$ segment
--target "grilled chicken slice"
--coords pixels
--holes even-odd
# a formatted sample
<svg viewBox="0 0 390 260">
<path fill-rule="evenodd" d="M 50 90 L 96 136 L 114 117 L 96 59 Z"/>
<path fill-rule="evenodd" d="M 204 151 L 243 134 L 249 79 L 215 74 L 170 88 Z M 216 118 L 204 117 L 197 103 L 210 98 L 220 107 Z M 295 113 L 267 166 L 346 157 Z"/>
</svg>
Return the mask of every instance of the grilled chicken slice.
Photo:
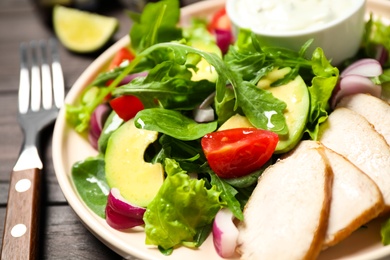
<svg viewBox="0 0 390 260">
<path fill-rule="evenodd" d="M 242 259 L 291 259 L 315 259 L 321 251 L 328 224 L 332 186 L 333 175 L 322 148 L 308 149 L 303 152 L 299 152 L 279 161 L 266 169 L 259 179 L 258 183 L 244 210 L 244 221 L 239 224 L 238 252 L 242 255 Z"/>
<path fill-rule="evenodd" d="M 382 211 L 384 207 L 383 197 L 379 189 L 373 180 L 343 156 L 325 147 L 325 154 L 327 157 L 334 175 L 331 205 L 327 232 L 323 246 L 324 249 L 334 245 L 346 238 L 354 231 L 379 215 Z M 303 141 L 291 152 L 303 151 L 312 148 L 324 147 L 319 142 L 311 141 Z"/>
<path fill-rule="evenodd" d="M 338 104 L 339 107 L 344 107 L 352 110 L 363 116 L 369 122 L 374 126 L 375 130 L 383 136 L 388 144 L 390 144 L 390 121 L 388 118 L 390 114 L 390 105 L 383 100 L 368 94 L 358 93 L 360 94 L 356 94 L 344 97 Z"/>
<path fill-rule="evenodd" d="M 385 207 L 383 214 L 390 210 L 390 148 L 385 140 L 364 117 L 349 109 L 341 107 L 334 110 L 329 116 L 328 120 L 320 126 L 319 135 L 319 140 L 322 144 L 345 157 L 351 162 L 365 173 L 376 183 L 380 190 L 384 199 Z"/>
</svg>

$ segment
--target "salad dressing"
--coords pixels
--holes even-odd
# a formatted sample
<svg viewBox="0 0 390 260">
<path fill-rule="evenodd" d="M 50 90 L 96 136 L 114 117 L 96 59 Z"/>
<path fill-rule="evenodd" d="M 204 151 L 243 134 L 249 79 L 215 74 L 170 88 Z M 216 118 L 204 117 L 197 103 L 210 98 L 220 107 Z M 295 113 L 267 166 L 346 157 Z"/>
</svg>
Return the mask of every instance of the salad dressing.
<svg viewBox="0 0 390 260">
<path fill-rule="evenodd" d="M 265 0 L 241 0 L 236 2 L 236 7 L 237 15 L 245 26 L 245 27 L 254 31 L 278 32 L 297 31 L 319 27 L 331 22 L 347 14 L 358 2 L 351 0 Z"/>
<path fill-rule="evenodd" d="M 275 126 L 271 121 L 271 117 L 276 114 L 278 113 L 275 111 L 265 111 L 264 113 L 265 115 L 268 120 L 267 126 L 269 130 L 270 129 L 271 129 L 275 127 Z"/>
</svg>

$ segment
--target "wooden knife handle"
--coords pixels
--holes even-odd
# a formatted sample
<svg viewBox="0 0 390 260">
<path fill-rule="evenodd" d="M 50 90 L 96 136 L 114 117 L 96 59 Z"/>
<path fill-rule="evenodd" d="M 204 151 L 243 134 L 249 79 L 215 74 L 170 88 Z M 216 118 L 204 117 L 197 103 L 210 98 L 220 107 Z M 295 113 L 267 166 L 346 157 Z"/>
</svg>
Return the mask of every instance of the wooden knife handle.
<svg viewBox="0 0 390 260">
<path fill-rule="evenodd" d="M 40 196 L 39 192 L 41 183 L 41 171 L 36 168 L 18 171 L 14 171 L 11 173 L 11 177 L 7 207 L 5 219 L 4 230 L 2 245 L 1 260 L 17 259 L 38 259 L 38 250 L 39 212 Z"/>
</svg>

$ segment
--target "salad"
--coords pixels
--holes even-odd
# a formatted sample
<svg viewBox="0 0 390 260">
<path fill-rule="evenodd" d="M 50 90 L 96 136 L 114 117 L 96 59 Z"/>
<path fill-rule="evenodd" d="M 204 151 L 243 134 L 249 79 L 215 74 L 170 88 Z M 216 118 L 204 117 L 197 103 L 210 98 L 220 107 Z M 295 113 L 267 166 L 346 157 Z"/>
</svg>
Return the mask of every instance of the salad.
<svg viewBox="0 0 390 260">
<path fill-rule="evenodd" d="M 217 250 L 221 256 L 228 256 L 224 250 L 226 242 L 220 231 L 226 228 L 220 220 L 227 214 L 230 219 L 243 220 L 243 209 L 264 169 L 281 155 L 291 150 L 302 139 L 317 139 L 319 125 L 325 121 L 337 99 L 357 90 L 340 76 L 340 71 L 357 67 L 366 71 L 381 69 L 379 74 L 361 75 L 368 79 L 359 91 L 367 91 L 380 86 L 381 94 L 386 98 L 389 75 L 388 44 L 389 27 L 371 17 L 367 24 L 361 51 L 354 57 L 338 67 L 333 66 L 319 47 L 308 57 L 306 51 L 311 41 L 304 44 L 299 52 L 277 48 L 260 46 L 250 31 L 241 30 L 235 41 L 224 9 L 216 13 L 210 21 L 195 19 L 187 27 L 177 27 L 180 16 L 179 2 L 175 0 L 164 0 L 148 4 L 141 15 L 131 14 L 134 24 L 130 32 L 131 45 L 119 51 L 105 70 L 96 77 L 81 95 L 77 104 L 67 104 L 66 112 L 68 122 L 78 133 L 86 135 L 99 154 L 74 164 L 72 170 L 73 181 L 82 199 L 97 215 L 105 219 L 112 228 L 124 230 L 143 225 L 146 235 L 146 244 L 157 246 L 163 254 L 170 254 L 177 246 L 199 247 L 212 232 Z M 276 89 L 290 89 L 304 101 L 291 114 L 286 113 L 292 108 L 288 98 L 292 93 L 280 94 Z M 389 236 L 388 232 L 383 232 L 384 243 Z"/>
</svg>

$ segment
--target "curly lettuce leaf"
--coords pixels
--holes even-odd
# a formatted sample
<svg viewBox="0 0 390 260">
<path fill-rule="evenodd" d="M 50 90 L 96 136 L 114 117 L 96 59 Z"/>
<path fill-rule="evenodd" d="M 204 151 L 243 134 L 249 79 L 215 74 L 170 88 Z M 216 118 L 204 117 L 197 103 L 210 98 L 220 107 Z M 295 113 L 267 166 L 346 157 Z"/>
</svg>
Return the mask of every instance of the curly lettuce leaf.
<svg viewBox="0 0 390 260">
<path fill-rule="evenodd" d="M 204 180 L 191 179 L 187 173 L 181 169 L 178 163 L 171 159 L 165 159 L 165 170 L 167 173 L 167 177 L 154 200 L 149 204 L 144 216 L 146 239 L 146 244 L 153 245 L 157 245 L 164 249 L 168 249 L 180 244 L 187 246 L 194 246 L 198 245 L 194 241 L 194 236 L 205 226 L 211 223 L 218 211 L 223 205 L 220 201 L 220 193 L 214 186 L 209 189 L 206 188 Z"/>
<path fill-rule="evenodd" d="M 306 132 L 308 132 L 310 136 L 313 140 L 317 140 L 319 127 L 321 123 L 325 122 L 328 117 L 329 105 L 329 100 L 331 97 L 333 90 L 337 83 L 339 76 L 339 70 L 331 65 L 325 56 L 321 48 L 317 48 L 313 53 L 312 60 L 312 68 L 314 76 L 312 80 L 312 84 L 309 88 L 310 100 L 311 102 Z"/>
</svg>

